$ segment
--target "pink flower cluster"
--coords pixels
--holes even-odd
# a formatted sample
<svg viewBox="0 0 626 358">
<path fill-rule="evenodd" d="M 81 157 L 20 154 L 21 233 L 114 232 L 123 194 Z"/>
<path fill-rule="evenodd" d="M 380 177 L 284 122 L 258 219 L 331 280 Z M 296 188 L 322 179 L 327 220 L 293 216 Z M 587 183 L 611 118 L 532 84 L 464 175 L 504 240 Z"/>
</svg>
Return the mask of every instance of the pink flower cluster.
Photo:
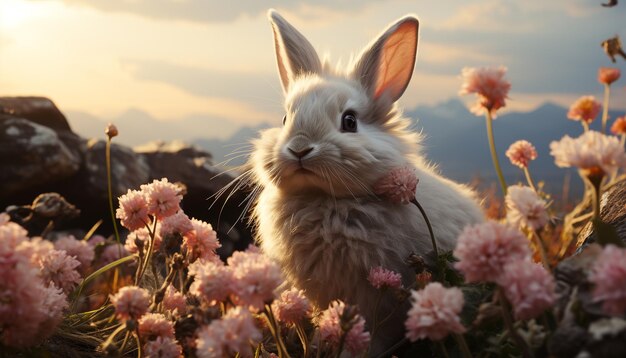
<svg viewBox="0 0 626 358">
<path fill-rule="evenodd" d="M 612 175 L 620 168 L 626 167 L 626 154 L 623 146 L 616 137 L 610 136 L 594 131 L 588 131 L 577 138 L 572 138 L 568 136 L 564 136 L 560 141 L 554 141 L 550 143 L 551 154 L 555 159 L 555 164 L 560 167 L 577 167 L 585 176 L 590 173 L 603 175 Z"/>
<path fill-rule="evenodd" d="M 274 314 L 279 321 L 288 324 L 296 324 L 305 318 L 309 313 L 311 309 L 311 306 L 309 301 L 304 294 L 304 291 L 293 288 L 282 292 L 279 299 L 275 300 L 272 306 Z"/>
<path fill-rule="evenodd" d="M 0 328 L 0 344 L 11 347 L 25 347 L 34 345 L 53 334 L 62 318 L 62 313 L 68 306 L 67 297 L 59 287 L 45 278 L 40 272 L 39 259 L 52 251 L 56 252 L 49 243 L 39 239 L 29 240 L 26 230 L 17 224 L 9 221 L 9 216 L 3 213 L 0 216 Z"/>
<path fill-rule="evenodd" d="M 221 245 L 217 239 L 217 235 L 210 224 L 196 219 L 191 220 L 192 229 L 184 236 L 183 247 L 187 250 L 190 261 L 194 262 L 197 258 L 208 259 L 216 256 L 215 252 Z"/>
<path fill-rule="evenodd" d="M 385 269 L 380 266 L 371 269 L 368 276 L 368 280 L 374 287 L 378 289 L 385 288 L 400 288 L 402 285 L 402 278 L 400 274 L 390 270 Z"/>
<path fill-rule="evenodd" d="M 141 318 L 148 310 L 150 302 L 150 296 L 147 290 L 136 286 L 126 286 L 121 288 L 115 295 L 111 295 L 110 299 L 118 318 L 123 321 L 131 319 L 135 320 Z"/>
<path fill-rule="evenodd" d="M 116 217 L 121 220 L 123 226 L 132 231 L 142 228 L 151 222 L 150 216 L 160 219 L 173 215 L 180 209 L 180 204 L 182 197 L 179 187 L 164 178 L 160 180 L 154 180 L 153 183 L 141 185 L 141 190 L 129 190 L 126 194 L 119 197 L 119 207 L 116 212 Z"/>
<path fill-rule="evenodd" d="M 140 337 L 144 340 L 153 340 L 158 337 L 167 338 L 174 338 L 174 328 L 173 323 L 160 313 L 145 313 L 138 321 L 139 326 L 138 327 Z"/>
<path fill-rule="evenodd" d="M 618 68 L 614 68 L 600 67 L 598 73 L 598 81 L 602 84 L 610 85 L 614 82 L 618 80 L 620 78 L 621 74 L 620 70 Z"/>
<path fill-rule="evenodd" d="M 518 231 L 507 225 L 492 221 L 483 223 L 466 227 L 460 236 L 453 255 L 460 260 L 455 265 L 465 276 L 466 282 L 495 282 L 502 288 L 507 299 L 513 304 L 514 312 L 519 319 L 528 319 L 533 318 L 553 305 L 556 300 L 554 278 L 543 267 L 532 262 L 531 254 L 526 238 Z"/>
<path fill-rule="evenodd" d="M 466 227 L 460 235 L 453 254 L 459 260 L 454 266 L 463 273 L 467 282 L 496 282 L 505 264 L 510 261 L 529 258 L 531 253 L 527 240 L 521 232 L 507 225 L 492 221 Z"/>
<path fill-rule="evenodd" d="M 256 249 L 249 249 L 243 252 L 236 252 L 227 260 L 228 266 L 224 265 L 218 258 L 209 260 L 201 259 L 190 265 L 189 274 L 195 278 L 190 288 L 191 293 L 203 299 L 211 305 L 231 297 L 234 303 L 244 306 L 256 311 L 264 309 L 266 303 L 271 303 L 276 296 L 275 291 L 282 282 L 282 277 L 280 267 Z"/>
<path fill-rule="evenodd" d="M 427 284 L 424 289 L 417 291 L 412 291 L 412 306 L 408 313 L 408 317 L 405 322 L 406 330 L 406 337 L 413 341 L 420 339 L 427 338 L 434 340 L 441 340 L 451 333 L 461 333 L 465 332 L 465 327 L 461 324 L 459 315 L 463 308 L 464 300 L 462 291 L 457 287 L 446 288 L 437 282 Z"/>
<path fill-rule="evenodd" d="M 522 169 L 527 168 L 529 163 L 537 158 L 537 153 L 535 147 L 529 142 L 525 140 L 518 140 L 512 144 L 505 153 L 513 165 L 517 166 Z"/>
<path fill-rule="evenodd" d="M 230 356 L 234 356 L 238 352 L 240 356 L 247 357 L 252 355 L 251 347 L 262 339 L 261 331 L 256 326 L 252 314 L 245 308 L 239 306 L 229 310 L 222 318 L 214 320 L 208 325 L 200 328 L 197 333 L 196 346 L 196 353 L 199 358 L 208 358 Z"/>
<path fill-rule="evenodd" d="M 353 356 L 361 354 L 368 348 L 370 340 L 370 334 L 365 329 L 365 322 L 364 318 L 357 314 L 352 319 L 352 325 L 348 331 L 344 332 L 342 326 L 342 317 L 346 309 L 345 303 L 339 300 L 331 302 L 328 308 L 322 312 L 318 324 L 321 339 L 336 348 L 344 335 L 345 334 L 344 348 Z"/>
<path fill-rule="evenodd" d="M 81 272 L 85 273 L 90 266 L 95 256 L 94 248 L 85 241 L 83 240 L 78 240 L 72 235 L 67 235 L 55 240 L 54 245 L 57 250 L 62 250 L 66 251 L 68 256 L 74 257 L 79 263 L 79 268 Z"/>
<path fill-rule="evenodd" d="M 534 263 L 529 260 L 514 260 L 506 265 L 498 280 L 499 285 L 505 289 L 505 294 L 508 300 L 513 304 L 515 319 L 526 320 L 531 319 L 538 316 L 555 303 L 556 297 L 555 291 L 556 287 L 554 280 L 550 273 L 544 269 L 542 265 Z"/>
<path fill-rule="evenodd" d="M 527 227 L 533 230 L 537 230 L 543 227 L 549 220 L 548 214 L 546 209 L 547 204 L 534 190 L 529 187 L 520 185 L 512 185 L 508 187 L 507 194 L 505 198 L 505 202 L 507 210 L 507 221 L 517 227 Z"/>
<path fill-rule="evenodd" d="M 374 193 L 387 198 L 391 202 L 399 204 L 406 204 L 415 199 L 416 188 L 418 181 L 418 179 L 413 168 L 405 167 L 400 167 L 392 170 L 376 182 L 374 186 Z"/>
<path fill-rule="evenodd" d="M 617 117 L 610 129 L 612 134 L 619 135 L 626 135 L 626 116 Z"/>
<path fill-rule="evenodd" d="M 506 101 L 511 85 L 504 77 L 507 69 L 503 66 L 496 68 L 463 68 L 462 75 L 463 82 L 460 94 L 469 94 L 474 93 L 478 95 L 478 102 L 470 109 L 474 114 L 481 115 L 486 111 L 495 117 L 496 111 L 506 105 Z"/>
<path fill-rule="evenodd" d="M 622 316 L 626 311 L 626 250 L 612 245 L 607 245 L 597 259 L 589 275 L 589 280 L 594 284 L 593 295 L 594 302 L 602 302 L 604 311 L 608 314 L 614 316 Z"/>
<path fill-rule="evenodd" d="M 568 112 L 567 117 L 570 119 L 578 121 L 582 121 L 588 124 L 592 122 L 596 118 L 599 113 L 601 109 L 601 104 L 597 101 L 596 101 L 594 96 L 582 96 L 571 106 Z"/>
</svg>

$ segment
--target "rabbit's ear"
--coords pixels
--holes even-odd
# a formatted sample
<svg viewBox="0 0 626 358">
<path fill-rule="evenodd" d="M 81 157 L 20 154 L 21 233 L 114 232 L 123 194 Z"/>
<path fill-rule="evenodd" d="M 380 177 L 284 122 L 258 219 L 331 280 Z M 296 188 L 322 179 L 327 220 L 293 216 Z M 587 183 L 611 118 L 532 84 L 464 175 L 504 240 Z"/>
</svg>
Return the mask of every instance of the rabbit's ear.
<svg viewBox="0 0 626 358">
<path fill-rule="evenodd" d="M 411 78 L 416 60 L 418 40 L 419 23 L 418 19 L 412 16 L 408 16 L 401 19 L 387 29 L 382 35 L 363 51 L 355 65 L 353 75 L 367 90 L 371 98 L 375 100 L 379 99 L 381 95 L 386 94 L 387 98 L 393 102 L 399 99 L 407 87 Z"/>
<path fill-rule="evenodd" d="M 274 10 L 270 9 L 267 13 L 271 23 L 274 36 L 275 48 L 279 74 L 284 92 L 287 92 L 290 84 L 297 76 L 307 73 L 319 73 L 321 70 L 321 63 L 319 58 L 313 47 L 307 39 Z"/>
</svg>

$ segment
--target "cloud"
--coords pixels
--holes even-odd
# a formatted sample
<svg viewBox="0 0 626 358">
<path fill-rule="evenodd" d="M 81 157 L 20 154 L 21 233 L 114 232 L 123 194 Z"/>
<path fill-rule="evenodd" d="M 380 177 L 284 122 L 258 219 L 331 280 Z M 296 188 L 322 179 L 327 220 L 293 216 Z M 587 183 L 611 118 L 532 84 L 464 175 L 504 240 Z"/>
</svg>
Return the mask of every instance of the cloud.
<svg viewBox="0 0 626 358">
<path fill-rule="evenodd" d="M 229 70 L 219 70 L 194 66 L 188 66 L 154 60 L 123 60 L 122 63 L 135 79 L 143 81 L 152 81 L 170 85 L 195 96 L 218 98 L 239 102 L 239 107 L 247 104 L 264 112 L 271 111 L 281 112 L 282 104 L 275 102 L 282 97 L 282 90 L 276 73 L 267 73 L 245 72 Z"/>
<path fill-rule="evenodd" d="M 181 20 L 199 22 L 230 22 L 244 16 L 255 17 L 265 12 L 272 7 L 304 12 L 304 17 L 311 16 L 315 17 L 327 13 L 322 10 L 348 11 L 353 12 L 359 10 L 372 1 L 346 0 L 339 1 L 327 0 L 322 0 L 311 3 L 303 1 L 279 0 L 258 0 L 236 1 L 210 0 L 59 0 L 66 4 L 74 6 L 90 7 L 107 12 L 128 13 L 161 20 Z M 43 0 L 30 0 L 34 2 Z"/>
</svg>

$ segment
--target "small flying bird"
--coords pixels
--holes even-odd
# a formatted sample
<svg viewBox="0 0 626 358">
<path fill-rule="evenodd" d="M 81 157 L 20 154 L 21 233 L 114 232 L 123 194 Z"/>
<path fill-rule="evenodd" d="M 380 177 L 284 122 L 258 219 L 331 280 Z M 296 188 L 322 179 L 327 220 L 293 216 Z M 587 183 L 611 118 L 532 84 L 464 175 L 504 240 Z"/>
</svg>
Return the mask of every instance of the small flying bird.
<svg viewBox="0 0 626 358">
<path fill-rule="evenodd" d="M 618 0 L 609 0 L 609 2 L 605 4 L 603 3 L 602 2 L 602 6 L 607 7 L 612 7 L 617 5 L 618 4 Z"/>
<path fill-rule="evenodd" d="M 619 55 L 626 59 L 626 54 L 622 48 L 622 44 L 618 35 L 614 37 L 606 40 L 601 43 L 601 45 L 606 53 L 614 64 L 616 61 L 614 56 Z"/>
</svg>

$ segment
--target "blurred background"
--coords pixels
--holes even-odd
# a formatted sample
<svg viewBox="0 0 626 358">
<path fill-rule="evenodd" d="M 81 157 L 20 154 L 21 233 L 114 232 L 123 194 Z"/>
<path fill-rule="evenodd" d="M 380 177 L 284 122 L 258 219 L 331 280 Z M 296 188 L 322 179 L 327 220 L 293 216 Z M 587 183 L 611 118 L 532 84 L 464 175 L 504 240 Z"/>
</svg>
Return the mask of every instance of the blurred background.
<svg viewBox="0 0 626 358">
<path fill-rule="evenodd" d="M 399 103 L 416 122 L 415 129 L 424 131 L 427 156 L 447 175 L 466 182 L 478 176 L 488 182 L 493 178 L 484 131 L 484 120 L 471 115 L 465 107 L 475 98 L 458 96 L 461 69 L 465 66 L 505 65 L 512 85 L 509 102 L 495 123 L 496 140 L 508 178 L 522 180 L 521 171 L 508 164 L 503 152 L 515 140 L 524 138 L 536 144 L 540 158 L 531 164 L 531 171 L 560 190 L 565 171 L 554 166 L 547 144 L 567 133 L 577 136 L 581 126 L 566 119 L 566 108 L 581 95 L 591 94 L 601 101 L 603 88 L 596 79 L 599 66 L 625 67 L 622 57 L 614 65 L 601 47 L 602 40 L 618 35 L 625 36 L 626 3 L 611 7 L 601 7 L 602 0 L 504 1 L 490 0 L 446 1 L 367 1 L 345 0 L 302 1 L 124 0 L 0 0 L 0 96 L 43 96 L 51 99 L 66 117 L 73 131 L 84 137 L 102 137 L 106 122 L 115 122 L 121 133 L 114 141 L 133 147 L 154 140 L 183 140 L 197 145 L 212 153 L 213 163 L 221 162 L 262 128 L 280 124 L 282 116 L 282 93 L 276 72 L 271 31 L 266 16 L 267 8 L 275 7 L 307 37 L 321 54 L 328 54 L 332 62 L 346 63 L 388 24 L 408 12 L 420 17 L 419 55 L 412 82 Z M 611 100 L 612 118 L 622 114 L 626 106 L 626 92 L 623 79 L 614 85 Z"/>
</svg>

